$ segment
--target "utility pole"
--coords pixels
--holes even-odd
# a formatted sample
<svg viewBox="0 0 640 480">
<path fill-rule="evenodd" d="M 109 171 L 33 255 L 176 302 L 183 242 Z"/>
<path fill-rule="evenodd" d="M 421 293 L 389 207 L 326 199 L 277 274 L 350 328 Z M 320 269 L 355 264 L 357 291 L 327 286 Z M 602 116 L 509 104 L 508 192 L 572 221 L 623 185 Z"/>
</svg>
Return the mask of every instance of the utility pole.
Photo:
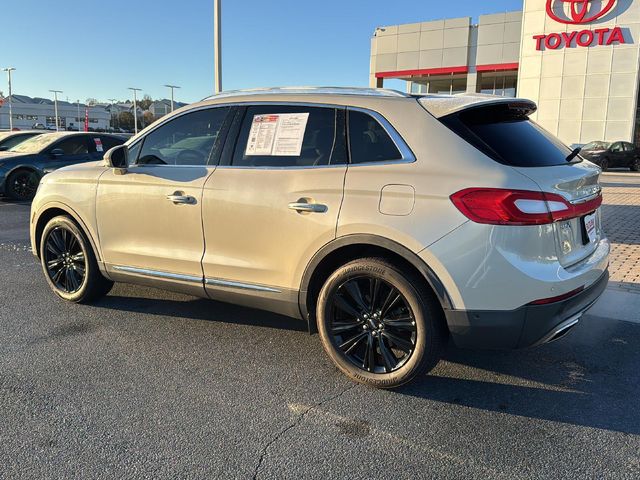
<svg viewBox="0 0 640 480">
<path fill-rule="evenodd" d="M 9 108 L 9 121 L 10 129 L 12 132 L 13 128 L 12 103 L 12 78 L 11 72 L 15 70 L 16 69 L 12 67 L 8 67 L 3 69 L 3 71 L 6 71 L 8 75 L 8 80 L 9 102 L 8 104 Z"/>
<path fill-rule="evenodd" d="M 133 91 L 134 107 L 134 131 L 137 136 L 138 131 L 137 116 L 137 92 L 142 90 L 141 89 L 132 87 L 127 88 Z"/>
<path fill-rule="evenodd" d="M 174 85 L 172 85 L 166 84 L 168 85 L 163 85 L 166 87 L 170 89 L 171 91 L 171 112 L 175 111 L 174 110 L 174 89 L 178 89 L 182 87 Z"/>
<path fill-rule="evenodd" d="M 222 75 L 221 52 L 221 0 L 214 0 L 214 93 L 217 94 L 222 91 Z"/>
<path fill-rule="evenodd" d="M 56 130 L 58 133 L 59 129 L 58 106 L 58 94 L 60 94 L 64 92 L 57 90 L 48 90 L 53 93 L 54 93 L 54 104 L 55 120 Z"/>
<path fill-rule="evenodd" d="M 115 120 L 113 112 L 114 106 L 117 101 L 117 99 L 110 98 L 112 99 L 108 99 L 111 103 L 111 108 L 110 112 L 111 118 L 112 128 L 115 129 L 117 124 L 117 113 L 115 118 Z"/>
</svg>

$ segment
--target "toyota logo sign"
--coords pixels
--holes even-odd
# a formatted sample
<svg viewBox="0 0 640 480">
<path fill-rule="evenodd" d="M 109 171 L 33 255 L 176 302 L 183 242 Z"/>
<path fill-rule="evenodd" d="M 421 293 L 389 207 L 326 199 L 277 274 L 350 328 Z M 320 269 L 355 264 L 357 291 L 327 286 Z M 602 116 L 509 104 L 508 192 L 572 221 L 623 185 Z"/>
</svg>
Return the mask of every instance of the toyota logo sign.
<svg viewBox="0 0 640 480">
<path fill-rule="evenodd" d="M 612 10 L 615 5 L 617 0 L 601 0 L 600 11 L 593 11 L 591 0 L 551 0 L 547 0 L 546 9 L 548 16 L 559 23 L 568 24 L 583 24 L 590 23 L 602 17 Z M 570 3 L 570 17 L 562 18 L 555 13 L 553 7 L 559 1 L 561 4 Z"/>
</svg>

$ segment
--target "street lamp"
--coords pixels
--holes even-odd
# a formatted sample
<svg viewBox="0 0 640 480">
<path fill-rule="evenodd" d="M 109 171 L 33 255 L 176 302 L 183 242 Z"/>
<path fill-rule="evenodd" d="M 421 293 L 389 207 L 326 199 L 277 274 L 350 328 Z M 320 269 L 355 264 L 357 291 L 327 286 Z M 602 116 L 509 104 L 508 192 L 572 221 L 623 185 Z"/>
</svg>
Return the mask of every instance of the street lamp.
<svg viewBox="0 0 640 480">
<path fill-rule="evenodd" d="M 222 91 L 222 76 L 221 53 L 221 0 L 214 0 L 214 93 L 217 94 Z"/>
<path fill-rule="evenodd" d="M 48 90 L 53 93 L 54 93 L 54 107 L 55 119 L 56 131 L 59 131 L 58 107 L 58 94 L 64 92 L 57 90 Z"/>
<path fill-rule="evenodd" d="M 13 130 L 13 126 L 12 105 L 12 85 L 11 72 L 15 70 L 15 68 L 11 67 L 6 67 L 8 68 L 3 68 L 3 71 L 6 71 L 8 75 L 8 80 L 9 102 L 9 120 L 10 130 Z"/>
<path fill-rule="evenodd" d="M 174 89 L 178 89 L 182 87 L 179 86 L 166 84 L 167 85 L 163 85 L 171 90 L 171 112 L 175 111 L 174 110 Z"/>
<path fill-rule="evenodd" d="M 138 131 L 137 118 L 137 92 L 142 90 L 141 89 L 132 87 L 127 88 L 133 91 L 134 107 L 134 131 L 137 136 Z"/>
<path fill-rule="evenodd" d="M 112 128 L 116 129 L 117 119 L 117 113 L 114 121 L 113 109 L 115 104 L 118 100 L 116 99 L 110 98 L 112 99 L 108 99 L 111 103 L 111 110 L 110 112 L 111 116 Z"/>
</svg>

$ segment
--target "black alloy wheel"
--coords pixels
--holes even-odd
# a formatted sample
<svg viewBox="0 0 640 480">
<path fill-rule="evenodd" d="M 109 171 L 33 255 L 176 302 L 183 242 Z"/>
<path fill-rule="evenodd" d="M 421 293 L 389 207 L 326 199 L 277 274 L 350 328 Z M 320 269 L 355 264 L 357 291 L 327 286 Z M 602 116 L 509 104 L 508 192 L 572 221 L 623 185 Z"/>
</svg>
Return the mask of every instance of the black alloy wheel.
<svg viewBox="0 0 640 480">
<path fill-rule="evenodd" d="M 603 172 L 608 170 L 609 166 L 609 162 L 608 158 L 603 158 L 600 163 L 600 166 Z"/>
<path fill-rule="evenodd" d="M 57 226 L 49 231 L 45 240 L 44 257 L 43 261 L 48 275 L 51 281 L 57 289 L 67 294 L 72 294 L 80 290 L 85 282 L 87 266 L 87 259 L 81 243 L 74 232 L 62 226 Z"/>
<path fill-rule="evenodd" d="M 34 172 L 29 170 L 18 170 L 10 175 L 7 181 L 6 191 L 9 197 L 16 200 L 31 200 L 35 195 L 38 187 L 39 181 L 38 175 Z"/>
<path fill-rule="evenodd" d="M 640 171 L 640 157 L 638 157 L 634 159 L 630 168 L 631 171 L 636 171 L 634 172 Z"/>
<path fill-rule="evenodd" d="M 331 340 L 344 357 L 357 367 L 371 373 L 391 373 L 402 367 L 416 350 L 417 330 L 414 314 L 407 300 L 397 288 L 379 277 L 363 275 L 351 278 L 338 287 L 329 304 L 330 320 L 328 328 L 331 333 Z"/>
</svg>

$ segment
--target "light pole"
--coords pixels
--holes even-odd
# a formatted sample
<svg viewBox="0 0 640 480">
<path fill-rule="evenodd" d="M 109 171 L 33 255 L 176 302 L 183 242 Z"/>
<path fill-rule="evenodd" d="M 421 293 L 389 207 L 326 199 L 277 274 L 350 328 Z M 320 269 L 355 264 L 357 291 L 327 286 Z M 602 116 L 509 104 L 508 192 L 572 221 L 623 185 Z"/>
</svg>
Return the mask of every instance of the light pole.
<svg viewBox="0 0 640 480">
<path fill-rule="evenodd" d="M 117 101 L 117 99 L 110 98 L 112 99 L 108 99 L 111 103 L 111 110 L 110 112 L 111 116 L 112 128 L 114 129 L 116 128 L 117 120 L 117 114 L 114 121 L 113 110 L 114 106 Z"/>
<path fill-rule="evenodd" d="M 167 85 L 163 85 L 171 90 L 171 112 L 175 111 L 174 110 L 174 89 L 178 89 L 182 87 L 179 86 L 166 84 Z"/>
<path fill-rule="evenodd" d="M 79 133 L 80 131 L 80 101 L 81 100 L 77 99 L 77 127 Z"/>
<path fill-rule="evenodd" d="M 8 68 L 3 68 L 3 71 L 6 71 L 8 75 L 8 80 L 9 102 L 9 120 L 10 130 L 13 130 L 12 104 L 12 78 L 11 72 L 15 70 L 15 68 L 11 67 L 6 67 Z"/>
<path fill-rule="evenodd" d="M 58 107 L 58 94 L 64 92 L 57 90 L 48 90 L 53 93 L 54 93 L 54 107 L 55 119 L 56 131 L 59 131 Z"/>
<path fill-rule="evenodd" d="M 222 91 L 222 75 L 221 52 L 221 0 L 214 0 L 214 93 L 217 94 Z"/>
<path fill-rule="evenodd" d="M 127 88 L 133 91 L 134 107 L 134 131 L 137 136 L 138 131 L 137 118 L 137 91 L 141 91 L 141 89 L 132 87 Z"/>
</svg>

